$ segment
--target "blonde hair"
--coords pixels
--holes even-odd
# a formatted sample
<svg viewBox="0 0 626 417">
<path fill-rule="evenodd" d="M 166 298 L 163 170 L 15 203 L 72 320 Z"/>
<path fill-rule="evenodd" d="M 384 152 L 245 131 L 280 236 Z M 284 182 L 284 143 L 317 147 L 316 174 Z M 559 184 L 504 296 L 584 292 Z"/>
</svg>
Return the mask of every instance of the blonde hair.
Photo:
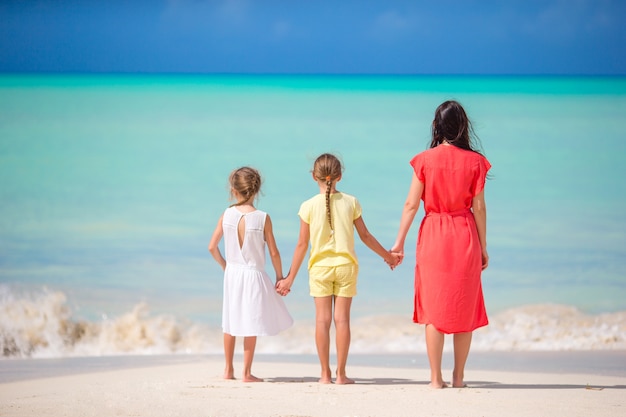
<svg viewBox="0 0 626 417">
<path fill-rule="evenodd" d="M 232 195 L 232 190 L 234 190 L 243 198 L 230 206 L 238 206 L 253 201 L 256 196 L 260 191 L 262 183 L 261 175 L 256 169 L 245 166 L 232 171 L 229 177 L 229 182 L 231 189 L 231 197 Z"/>
<path fill-rule="evenodd" d="M 327 153 L 321 155 L 315 160 L 312 173 L 318 181 L 324 181 L 327 187 L 326 192 L 326 206 L 327 218 L 331 231 L 331 237 L 334 231 L 332 221 L 330 205 L 330 195 L 332 187 L 332 182 L 338 179 L 342 174 L 342 165 L 339 159 L 334 155 Z"/>
</svg>

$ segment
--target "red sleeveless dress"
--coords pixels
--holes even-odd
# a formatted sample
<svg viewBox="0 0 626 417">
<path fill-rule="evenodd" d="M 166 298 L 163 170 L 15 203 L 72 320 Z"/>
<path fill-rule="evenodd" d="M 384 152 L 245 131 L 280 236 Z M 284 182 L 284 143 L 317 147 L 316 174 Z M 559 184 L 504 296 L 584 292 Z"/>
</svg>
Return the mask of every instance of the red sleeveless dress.
<svg viewBox="0 0 626 417">
<path fill-rule="evenodd" d="M 418 179 L 424 184 L 423 200 L 426 213 L 419 230 L 417 246 L 415 275 L 414 322 L 422 324 L 431 324 L 444 334 L 467 332 L 488 324 L 481 283 L 482 260 L 480 243 L 474 218 L 470 209 L 473 197 L 483 190 L 487 173 L 491 166 L 487 159 L 480 154 L 450 145 L 439 145 L 415 156 L 410 162 Z"/>
</svg>

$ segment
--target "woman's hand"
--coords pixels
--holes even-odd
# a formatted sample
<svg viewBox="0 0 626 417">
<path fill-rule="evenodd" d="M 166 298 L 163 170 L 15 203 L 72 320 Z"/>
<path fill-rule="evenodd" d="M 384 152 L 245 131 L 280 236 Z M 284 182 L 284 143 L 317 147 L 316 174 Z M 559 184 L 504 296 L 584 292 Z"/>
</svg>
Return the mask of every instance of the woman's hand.
<svg viewBox="0 0 626 417">
<path fill-rule="evenodd" d="M 397 253 L 395 253 L 391 251 L 389 251 L 389 253 L 391 257 L 391 259 L 385 261 L 389 266 L 391 270 L 395 269 L 395 267 L 401 263 L 403 258 L 403 254 Z"/>
<path fill-rule="evenodd" d="M 394 267 L 402 263 L 404 256 L 404 251 L 403 246 L 396 244 L 388 251 L 397 258 L 397 262 L 394 266 Z"/>
<path fill-rule="evenodd" d="M 486 249 L 483 249 L 482 252 L 482 270 L 484 270 L 488 267 L 489 261 L 489 256 Z"/>
</svg>

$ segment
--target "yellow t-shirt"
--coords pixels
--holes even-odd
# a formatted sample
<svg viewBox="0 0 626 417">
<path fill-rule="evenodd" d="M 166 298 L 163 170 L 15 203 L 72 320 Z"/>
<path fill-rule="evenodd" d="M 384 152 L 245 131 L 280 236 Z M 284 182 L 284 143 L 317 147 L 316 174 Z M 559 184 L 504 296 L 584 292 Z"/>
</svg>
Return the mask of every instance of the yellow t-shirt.
<svg viewBox="0 0 626 417">
<path fill-rule="evenodd" d="M 353 196 L 342 193 L 335 193 L 330 195 L 331 218 L 334 231 L 333 235 L 328 223 L 326 207 L 326 194 L 319 194 L 301 204 L 298 215 L 305 223 L 309 224 L 311 249 L 308 266 L 309 270 L 313 265 L 320 266 L 334 266 L 352 263 L 358 264 L 357 258 L 354 246 L 354 221 L 361 216 L 362 210 L 358 200 Z"/>
</svg>

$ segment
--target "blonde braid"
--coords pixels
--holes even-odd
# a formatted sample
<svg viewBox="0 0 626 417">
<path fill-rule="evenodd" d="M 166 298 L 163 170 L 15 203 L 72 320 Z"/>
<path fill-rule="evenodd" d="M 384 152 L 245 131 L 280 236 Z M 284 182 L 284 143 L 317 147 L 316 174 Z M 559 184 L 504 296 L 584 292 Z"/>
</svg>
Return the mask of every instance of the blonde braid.
<svg viewBox="0 0 626 417">
<path fill-rule="evenodd" d="M 324 181 L 327 187 L 325 196 L 326 198 L 326 211 L 328 223 L 331 231 L 330 238 L 334 237 L 334 231 L 331 212 L 331 193 L 333 182 L 337 180 L 341 177 L 342 171 L 341 161 L 334 155 L 326 153 L 319 156 L 314 163 L 313 174 L 318 181 Z"/>
<path fill-rule="evenodd" d="M 327 176 L 326 181 L 327 188 L 326 191 L 326 209 L 328 222 L 331 232 L 331 238 L 334 234 L 334 231 L 332 223 L 331 214 L 330 201 L 330 197 L 332 186 L 332 181 L 330 180 L 330 176 Z"/>
</svg>

